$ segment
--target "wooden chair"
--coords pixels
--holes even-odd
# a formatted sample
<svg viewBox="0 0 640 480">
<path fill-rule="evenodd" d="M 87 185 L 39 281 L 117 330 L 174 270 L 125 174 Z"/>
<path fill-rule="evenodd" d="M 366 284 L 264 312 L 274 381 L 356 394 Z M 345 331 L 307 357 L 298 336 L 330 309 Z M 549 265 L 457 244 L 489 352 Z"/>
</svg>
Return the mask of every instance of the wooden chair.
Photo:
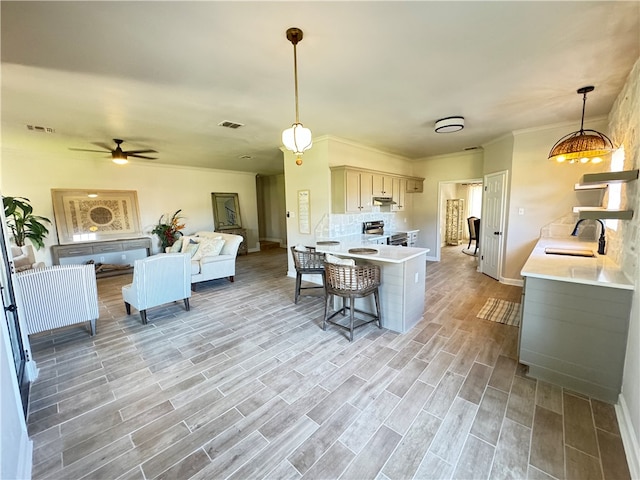
<svg viewBox="0 0 640 480">
<path fill-rule="evenodd" d="M 326 330 L 326 324 L 331 323 L 350 332 L 349 338 L 352 342 L 354 329 L 375 321 L 381 329 L 381 311 L 379 297 L 380 275 L 380 268 L 376 265 L 351 265 L 337 264 L 326 262 L 325 267 L 326 290 L 325 309 L 323 324 L 323 330 Z M 365 297 L 374 294 L 376 314 L 372 314 L 355 308 L 355 299 Z M 342 308 L 330 315 L 330 305 L 334 295 L 342 298 Z M 332 320 L 338 314 L 345 316 L 347 308 L 350 314 L 348 325 L 344 325 Z M 356 312 L 368 317 L 368 320 L 359 320 L 357 324 L 355 316 Z"/>
<path fill-rule="evenodd" d="M 310 289 L 325 288 L 325 281 L 324 254 L 316 252 L 314 247 L 305 247 L 306 251 L 296 249 L 294 245 L 291 249 L 293 259 L 296 271 L 296 283 L 294 297 L 294 303 L 297 304 L 302 289 Z M 302 286 L 302 274 L 318 274 L 322 276 L 322 286 Z"/>
<path fill-rule="evenodd" d="M 470 249 L 471 243 L 473 241 L 475 241 L 475 247 L 474 254 L 477 252 L 479 244 L 480 224 L 480 219 L 474 216 L 472 216 L 467 218 L 467 220 L 469 231 L 469 240 L 468 249 Z"/>
</svg>

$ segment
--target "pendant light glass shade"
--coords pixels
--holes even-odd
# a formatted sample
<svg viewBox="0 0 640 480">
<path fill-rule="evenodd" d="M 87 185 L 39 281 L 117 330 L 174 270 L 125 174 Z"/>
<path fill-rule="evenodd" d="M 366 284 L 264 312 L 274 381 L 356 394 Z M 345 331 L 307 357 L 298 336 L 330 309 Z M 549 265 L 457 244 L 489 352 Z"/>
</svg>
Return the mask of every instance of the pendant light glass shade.
<svg viewBox="0 0 640 480">
<path fill-rule="evenodd" d="M 312 135 L 310 129 L 306 128 L 300 123 L 292 124 L 292 127 L 283 131 L 282 136 L 282 141 L 285 147 L 296 155 L 300 155 L 312 146 Z"/>
<path fill-rule="evenodd" d="M 302 165 L 301 155 L 312 146 L 312 135 L 310 129 L 304 127 L 299 120 L 298 93 L 297 57 L 296 45 L 303 39 L 303 31 L 297 28 L 293 27 L 287 30 L 286 35 L 287 39 L 293 44 L 294 52 L 294 74 L 295 96 L 295 111 L 296 115 L 295 122 L 292 127 L 283 131 L 282 136 L 282 141 L 285 147 L 297 156 L 296 165 Z"/>
<path fill-rule="evenodd" d="M 614 149 L 612 142 L 605 134 L 597 131 L 583 128 L 586 100 L 587 93 L 594 90 L 594 86 L 588 86 L 577 89 L 577 93 L 583 94 L 583 104 L 581 126 L 579 131 L 573 132 L 561 138 L 552 148 L 549 154 L 549 159 L 554 160 L 560 163 L 597 163 L 602 162 L 602 157 L 611 153 Z"/>
</svg>

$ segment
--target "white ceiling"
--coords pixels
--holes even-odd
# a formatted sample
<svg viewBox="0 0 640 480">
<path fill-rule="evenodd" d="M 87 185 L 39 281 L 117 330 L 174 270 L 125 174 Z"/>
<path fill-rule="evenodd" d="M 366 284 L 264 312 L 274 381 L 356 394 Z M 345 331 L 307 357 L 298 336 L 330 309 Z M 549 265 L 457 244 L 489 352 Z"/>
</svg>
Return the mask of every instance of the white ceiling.
<svg viewBox="0 0 640 480">
<path fill-rule="evenodd" d="M 458 151 L 482 144 L 514 130 L 571 121 L 567 132 L 578 129 L 582 102 L 575 89 L 588 84 L 597 87 L 587 100 L 587 118 L 607 114 L 640 52 L 640 2 L 480 2 L 308 2 L 89 2 L 1 2 L 2 147 L 19 148 L 26 143 L 43 153 L 109 161 L 106 154 L 69 151 L 68 147 L 96 149 L 92 142 L 110 142 L 113 137 L 125 139 L 124 149 L 156 148 L 159 162 L 271 174 L 283 171 L 280 135 L 294 120 L 293 47 L 284 35 L 288 26 L 304 30 L 304 40 L 298 45 L 300 121 L 317 136 L 333 135 L 413 159 Z M 467 119 L 464 131 L 452 134 L 435 134 L 432 127 L 437 118 L 460 114 Z M 246 125 L 236 131 L 216 126 L 225 119 Z M 53 134 L 28 132 L 26 124 L 54 128 Z"/>
</svg>

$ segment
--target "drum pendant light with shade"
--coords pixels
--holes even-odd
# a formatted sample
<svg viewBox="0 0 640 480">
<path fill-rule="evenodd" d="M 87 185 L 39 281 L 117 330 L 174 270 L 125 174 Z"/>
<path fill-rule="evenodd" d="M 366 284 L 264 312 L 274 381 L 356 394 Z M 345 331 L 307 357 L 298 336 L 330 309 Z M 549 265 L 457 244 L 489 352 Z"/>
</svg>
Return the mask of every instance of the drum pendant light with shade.
<svg viewBox="0 0 640 480">
<path fill-rule="evenodd" d="M 551 160 L 556 160 L 559 164 L 564 162 L 572 164 L 581 163 L 598 163 L 602 162 L 602 156 L 609 154 L 615 149 L 610 139 L 604 134 L 595 130 L 584 129 L 584 119 L 587 93 L 594 90 L 594 86 L 586 86 L 577 90 L 577 93 L 583 95 L 583 104 L 580 130 L 569 134 L 561 138 L 552 148 L 548 157 Z"/>
<path fill-rule="evenodd" d="M 296 46 L 303 38 L 303 31 L 297 28 L 289 28 L 286 32 L 287 39 L 293 44 L 294 52 L 294 72 L 295 94 L 295 123 L 289 128 L 283 131 L 282 136 L 282 141 L 285 147 L 297 156 L 296 165 L 302 165 L 301 155 L 312 146 L 312 135 L 310 130 L 302 125 L 299 121 L 298 92 L 297 61 Z"/>
</svg>

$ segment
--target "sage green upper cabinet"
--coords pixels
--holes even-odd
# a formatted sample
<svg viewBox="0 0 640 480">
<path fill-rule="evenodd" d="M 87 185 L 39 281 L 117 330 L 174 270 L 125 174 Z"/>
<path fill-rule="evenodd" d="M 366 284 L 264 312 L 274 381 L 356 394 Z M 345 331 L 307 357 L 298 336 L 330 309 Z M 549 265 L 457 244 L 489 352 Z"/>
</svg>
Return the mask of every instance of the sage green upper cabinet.
<svg viewBox="0 0 640 480">
<path fill-rule="evenodd" d="M 395 204 L 391 205 L 391 211 L 403 211 L 407 208 L 405 204 L 406 200 L 407 179 L 403 178 L 393 178 L 392 183 L 392 200 L 396 202 Z"/>
<path fill-rule="evenodd" d="M 373 185 L 373 173 L 342 167 L 338 167 L 331 170 L 332 208 L 332 213 L 353 213 L 370 212 L 372 209 Z"/>
<path fill-rule="evenodd" d="M 392 197 L 393 177 L 387 175 L 381 174 L 373 174 L 372 178 L 373 180 L 373 196 L 378 197 Z"/>
</svg>

